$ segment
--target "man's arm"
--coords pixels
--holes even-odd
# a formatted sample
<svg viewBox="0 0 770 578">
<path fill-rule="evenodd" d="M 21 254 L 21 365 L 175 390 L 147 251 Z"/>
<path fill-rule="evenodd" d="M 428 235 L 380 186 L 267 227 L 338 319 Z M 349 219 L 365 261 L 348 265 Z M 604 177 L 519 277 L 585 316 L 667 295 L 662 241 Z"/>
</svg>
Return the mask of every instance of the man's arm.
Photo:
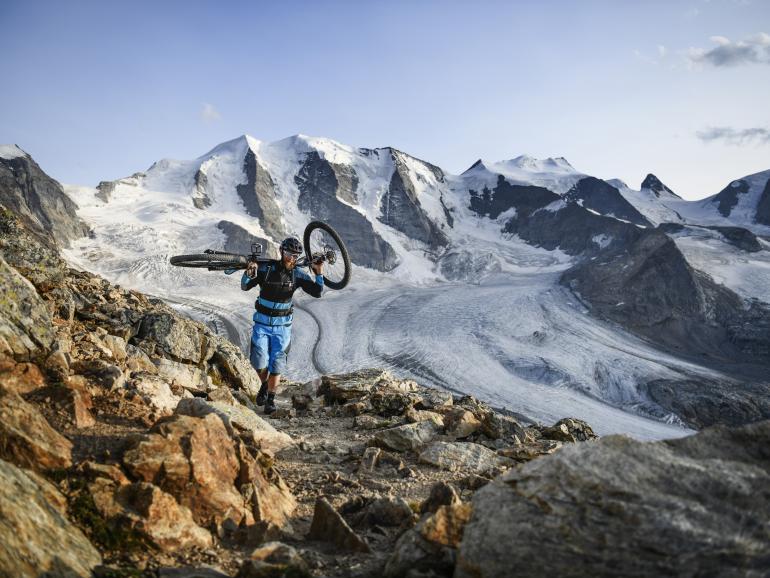
<svg viewBox="0 0 770 578">
<path fill-rule="evenodd" d="M 321 297 L 324 286 L 323 275 L 318 273 L 313 277 L 301 270 L 296 270 L 295 278 L 297 285 L 310 295 L 317 298 Z"/>
<path fill-rule="evenodd" d="M 243 291 L 247 291 L 260 284 L 264 279 L 266 272 L 266 265 L 261 265 L 257 269 L 257 264 L 252 262 L 249 265 L 245 271 L 241 279 L 241 288 Z"/>
</svg>

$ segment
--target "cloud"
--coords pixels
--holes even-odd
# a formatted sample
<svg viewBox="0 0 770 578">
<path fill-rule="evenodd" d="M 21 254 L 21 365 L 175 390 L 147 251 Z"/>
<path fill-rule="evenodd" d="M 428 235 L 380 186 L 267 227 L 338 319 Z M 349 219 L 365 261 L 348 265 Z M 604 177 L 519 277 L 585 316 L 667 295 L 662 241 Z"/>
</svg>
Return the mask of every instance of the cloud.
<svg viewBox="0 0 770 578">
<path fill-rule="evenodd" d="M 709 50 L 698 48 L 690 48 L 687 55 L 690 62 L 694 64 L 704 64 L 719 67 L 726 67 L 744 64 L 770 64 L 770 36 L 766 33 L 760 33 L 741 41 L 733 42 L 723 36 L 713 36 L 709 39 L 717 45 Z"/>
<path fill-rule="evenodd" d="M 215 122 L 221 119 L 221 115 L 217 109 L 213 105 L 209 103 L 203 103 L 202 108 L 200 112 L 200 117 L 203 121 L 208 123 Z"/>
<path fill-rule="evenodd" d="M 705 130 L 696 132 L 696 136 L 705 142 L 723 141 L 728 144 L 739 146 L 743 146 L 755 142 L 758 144 L 770 144 L 770 129 L 760 127 L 756 127 L 744 129 L 737 129 L 730 127 L 711 127 Z"/>
</svg>

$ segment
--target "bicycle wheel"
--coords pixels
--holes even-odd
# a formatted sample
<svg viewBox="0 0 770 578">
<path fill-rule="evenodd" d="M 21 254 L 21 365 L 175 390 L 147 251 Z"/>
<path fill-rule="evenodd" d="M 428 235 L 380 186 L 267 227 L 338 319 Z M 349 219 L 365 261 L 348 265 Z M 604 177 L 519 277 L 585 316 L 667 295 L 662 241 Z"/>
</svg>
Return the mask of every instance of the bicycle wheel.
<svg viewBox="0 0 770 578">
<path fill-rule="evenodd" d="M 325 257 L 323 275 L 325 286 L 336 290 L 344 288 L 349 282 L 351 274 L 351 267 L 349 255 L 345 246 L 337 232 L 328 224 L 318 221 L 313 221 L 306 226 L 303 237 L 304 245 L 308 260 L 312 260 L 312 254 L 322 253 Z"/>
<path fill-rule="evenodd" d="M 183 255 L 174 256 L 170 258 L 170 263 L 176 266 L 198 268 L 206 268 L 210 270 L 243 269 L 247 268 L 248 258 L 243 255 L 223 253 L 218 252 L 216 253 L 210 253 Z"/>
</svg>

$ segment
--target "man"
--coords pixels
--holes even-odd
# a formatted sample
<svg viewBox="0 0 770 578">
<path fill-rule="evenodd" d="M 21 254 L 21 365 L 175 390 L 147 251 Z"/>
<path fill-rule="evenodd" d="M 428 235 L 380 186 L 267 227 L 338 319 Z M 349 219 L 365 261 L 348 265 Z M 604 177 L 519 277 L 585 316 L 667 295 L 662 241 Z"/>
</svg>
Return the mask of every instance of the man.
<svg viewBox="0 0 770 578">
<path fill-rule="evenodd" d="M 246 291 L 256 286 L 261 286 L 259 296 L 255 303 L 256 311 L 253 316 L 254 324 L 250 348 L 250 362 L 257 371 L 262 383 L 256 399 L 257 405 L 264 406 L 264 413 L 269 415 L 276 410 L 274 398 L 281 374 L 284 373 L 291 340 L 291 326 L 293 318 L 292 296 L 297 289 L 301 288 L 307 293 L 317 298 L 321 296 L 323 288 L 323 262 L 310 264 L 316 279 L 295 267 L 297 260 L 303 253 L 302 243 L 296 237 L 287 237 L 280 245 L 281 259 L 260 263 L 250 262 L 241 280 L 241 289 Z"/>
</svg>

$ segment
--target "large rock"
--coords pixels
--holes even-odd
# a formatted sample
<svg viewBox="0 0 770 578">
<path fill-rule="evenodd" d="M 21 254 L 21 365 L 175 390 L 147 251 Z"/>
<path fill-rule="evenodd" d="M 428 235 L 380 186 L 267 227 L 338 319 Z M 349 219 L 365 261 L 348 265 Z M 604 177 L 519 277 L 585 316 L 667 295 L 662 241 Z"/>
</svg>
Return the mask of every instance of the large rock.
<svg viewBox="0 0 770 578">
<path fill-rule="evenodd" d="M 365 369 L 344 374 L 324 375 L 318 393 L 323 395 L 327 404 L 338 403 L 343 404 L 360 398 L 370 393 L 379 382 L 391 378 L 387 371 L 379 369 Z"/>
<path fill-rule="evenodd" d="M 26 577 L 35 578 L 42 576 L 90 577 L 92 569 L 101 563 L 101 556 L 78 528 L 69 522 L 65 514 L 66 501 L 54 486 L 37 475 L 23 470 L 0 459 L 0 575 L 11 577 Z"/>
<path fill-rule="evenodd" d="M 455 503 L 457 504 L 440 506 L 434 514 L 425 517 L 415 528 L 404 533 L 397 541 L 383 571 L 385 578 L 399 578 L 414 575 L 410 572 L 416 572 L 420 575 L 441 576 L 451 576 L 455 564 L 456 550 L 462 540 L 464 528 L 471 516 L 471 504 Z"/>
<path fill-rule="evenodd" d="M 479 444 L 459 442 L 448 442 L 436 441 L 424 448 L 420 453 L 419 458 L 420 462 L 430 464 L 445 470 L 454 471 L 463 470 L 481 475 L 494 473 L 513 464 L 510 460 Z"/>
<path fill-rule="evenodd" d="M 182 363 L 164 358 L 159 358 L 154 361 L 157 368 L 158 375 L 170 384 L 189 390 L 196 393 L 204 393 L 208 391 L 211 386 L 211 380 L 200 367 L 186 363 Z"/>
<path fill-rule="evenodd" d="M 316 501 L 313 519 L 308 536 L 309 540 L 329 542 L 344 550 L 367 553 L 371 551 L 366 541 L 356 534 L 328 501 L 320 496 Z"/>
<path fill-rule="evenodd" d="M 570 575 L 578 568 L 582 574 L 594 576 L 729 575 L 760 575 L 766 571 L 770 552 L 767 523 L 770 518 L 770 451 L 770 420 L 739 428 L 716 427 L 687 438 L 645 444 L 620 436 L 609 436 L 590 444 L 570 444 L 552 456 L 544 457 L 512 470 L 478 491 L 473 498 L 473 516 L 465 528 L 455 578 L 484 578 L 509 576 L 513 567 L 519 575 Z"/>
<path fill-rule="evenodd" d="M 32 284 L 23 277 L 0 256 L 0 353 L 4 350 L 8 354 L 20 359 L 28 359 L 42 350 L 47 351 L 54 342 L 55 334 L 48 308 Z"/>
<path fill-rule="evenodd" d="M 244 390 L 249 395 L 253 397 L 257 395 L 261 384 L 261 380 L 248 359 L 244 357 L 240 349 L 223 337 L 212 335 L 211 340 L 214 350 L 209 362 L 228 383 L 232 387 Z"/>
<path fill-rule="evenodd" d="M 209 338 L 203 325 L 170 312 L 149 313 L 143 318 L 137 337 L 141 340 L 137 344 L 143 348 L 148 347 L 147 341 L 158 346 L 160 350 L 173 359 L 182 362 L 198 364 L 211 357 Z"/>
<path fill-rule="evenodd" d="M 440 427 L 436 425 L 433 421 L 422 421 L 403 425 L 378 431 L 374 436 L 373 441 L 377 446 L 395 451 L 402 452 L 418 449 L 435 438 L 440 432 Z"/>
<path fill-rule="evenodd" d="M 20 396 L 0 388 L 0 457 L 22 467 L 40 471 L 49 469 L 68 468 L 71 464 L 72 443 L 52 428 L 40 412 Z"/>
<path fill-rule="evenodd" d="M 174 497 L 155 486 L 147 482 L 127 483 L 118 483 L 105 477 L 100 477 L 87 487 L 96 508 L 109 524 L 120 527 L 124 533 L 128 527 L 131 531 L 142 535 L 160 549 L 170 552 L 193 547 L 202 548 L 210 547 L 213 542 L 211 534 L 196 524 L 189 509 L 179 504 Z"/>
<path fill-rule="evenodd" d="M 234 439 L 220 416 L 213 412 L 201 417 L 177 415 L 158 421 L 147 435 L 142 436 L 124 455 L 124 462 L 132 475 L 141 480 L 155 484 L 191 510 L 195 521 L 202 526 L 235 524 L 252 525 L 257 521 L 268 521 L 280 526 L 284 525 L 296 504 L 284 482 L 273 468 L 249 454 L 241 442 Z"/>
<path fill-rule="evenodd" d="M 288 434 L 279 431 L 253 411 L 239 403 L 230 403 L 222 401 L 206 401 L 199 398 L 190 398 L 180 402 L 175 410 L 177 414 L 201 417 L 212 413 L 218 415 L 228 427 L 234 426 L 239 430 L 248 431 L 259 448 L 274 453 L 293 445 L 294 441 Z"/>
</svg>

